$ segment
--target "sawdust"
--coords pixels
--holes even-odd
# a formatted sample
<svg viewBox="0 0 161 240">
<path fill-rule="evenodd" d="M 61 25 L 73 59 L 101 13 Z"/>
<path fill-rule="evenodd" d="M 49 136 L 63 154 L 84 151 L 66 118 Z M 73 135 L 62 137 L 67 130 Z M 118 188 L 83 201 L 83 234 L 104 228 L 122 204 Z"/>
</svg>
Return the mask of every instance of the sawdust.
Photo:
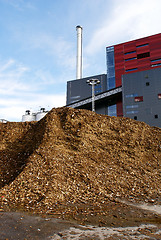
<svg viewBox="0 0 161 240">
<path fill-rule="evenodd" d="M 141 219 L 146 221 L 151 218 L 150 222 L 156 221 L 161 222 L 157 215 L 149 214 L 125 205 L 119 201 L 119 199 L 136 202 L 148 202 L 160 204 L 161 198 L 161 128 L 153 128 L 142 122 L 135 121 L 128 118 L 120 118 L 101 115 L 85 110 L 78 110 L 70 108 L 58 108 L 51 110 L 40 122 L 12 123 L 0 123 L 0 205 L 1 209 L 10 210 L 16 209 L 35 213 L 50 214 L 56 217 L 68 219 L 74 219 L 84 223 L 93 221 L 94 224 L 116 224 L 120 225 L 120 218 L 122 223 L 126 223 L 127 218 L 135 220 Z"/>
</svg>

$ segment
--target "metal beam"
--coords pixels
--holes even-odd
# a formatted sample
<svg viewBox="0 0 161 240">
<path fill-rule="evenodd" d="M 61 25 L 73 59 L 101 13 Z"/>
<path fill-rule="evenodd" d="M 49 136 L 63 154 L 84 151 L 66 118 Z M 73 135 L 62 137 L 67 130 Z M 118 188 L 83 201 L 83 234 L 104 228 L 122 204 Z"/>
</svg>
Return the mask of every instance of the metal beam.
<svg viewBox="0 0 161 240">
<path fill-rule="evenodd" d="M 95 101 L 98 101 L 104 98 L 109 97 L 122 92 L 122 87 L 117 87 L 117 88 L 106 91 L 108 92 L 101 93 L 95 96 Z M 65 106 L 75 108 L 88 104 L 92 102 L 92 97 L 89 97 L 89 98 L 82 100 Z"/>
</svg>

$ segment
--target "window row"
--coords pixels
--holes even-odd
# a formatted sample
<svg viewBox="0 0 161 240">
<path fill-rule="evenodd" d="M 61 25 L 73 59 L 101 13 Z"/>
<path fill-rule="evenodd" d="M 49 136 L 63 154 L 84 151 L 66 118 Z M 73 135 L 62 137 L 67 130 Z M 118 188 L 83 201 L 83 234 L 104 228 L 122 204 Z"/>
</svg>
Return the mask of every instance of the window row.
<svg viewBox="0 0 161 240">
<path fill-rule="evenodd" d="M 144 47 L 150 45 L 147 43 L 144 44 L 136 46 L 136 48 L 139 48 Z M 136 50 L 124 53 L 126 55 L 131 54 L 137 52 L 135 51 Z"/>
<path fill-rule="evenodd" d="M 143 102 L 143 96 L 136 96 L 138 97 L 134 97 L 134 101 L 137 102 Z M 158 94 L 158 99 L 161 99 L 161 93 Z"/>
</svg>

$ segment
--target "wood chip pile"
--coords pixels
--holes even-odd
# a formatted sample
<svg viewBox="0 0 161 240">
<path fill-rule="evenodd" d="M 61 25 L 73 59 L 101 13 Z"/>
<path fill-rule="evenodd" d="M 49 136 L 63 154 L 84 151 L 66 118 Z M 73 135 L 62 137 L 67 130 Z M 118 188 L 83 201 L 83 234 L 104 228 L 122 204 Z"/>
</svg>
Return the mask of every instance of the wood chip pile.
<svg viewBox="0 0 161 240">
<path fill-rule="evenodd" d="M 0 207 L 4 209 L 20 209 L 26 211 L 59 215 L 66 215 L 72 211 L 73 205 L 81 211 L 81 206 L 87 206 L 82 211 L 87 211 L 89 206 L 94 206 L 100 208 L 119 199 L 124 199 L 137 202 L 142 201 L 156 203 L 161 203 L 161 129 L 148 126 L 147 124 L 126 118 L 120 118 L 101 115 L 85 110 L 78 110 L 70 108 L 54 108 L 39 122 L 18 123 L 10 122 L 0 124 Z"/>
</svg>

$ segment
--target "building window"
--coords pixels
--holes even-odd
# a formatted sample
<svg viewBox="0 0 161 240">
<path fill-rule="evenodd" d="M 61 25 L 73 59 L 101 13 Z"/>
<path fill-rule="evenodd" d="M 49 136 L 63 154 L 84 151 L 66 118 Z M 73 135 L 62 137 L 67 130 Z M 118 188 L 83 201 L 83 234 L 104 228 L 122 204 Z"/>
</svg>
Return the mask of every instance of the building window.
<svg viewBox="0 0 161 240">
<path fill-rule="evenodd" d="M 126 55 L 134 53 L 136 53 L 136 51 L 133 51 L 124 53 Z"/>
<path fill-rule="evenodd" d="M 115 67 L 114 52 L 114 47 L 108 47 L 110 48 L 106 48 L 106 52 L 107 68 L 107 90 L 109 90 L 113 88 L 115 88 Z"/>
<path fill-rule="evenodd" d="M 135 114 L 139 112 L 137 111 L 131 110 L 133 111 L 127 111 L 126 114 Z"/>
<path fill-rule="evenodd" d="M 161 99 L 161 93 L 158 94 L 158 99 Z"/>
<path fill-rule="evenodd" d="M 143 100 L 143 96 L 139 96 L 134 98 L 135 102 L 142 102 Z"/>
<path fill-rule="evenodd" d="M 144 44 L 136 46 L 136 48 L 145 47 L 143 46 L 148 46 L 150 44 L 147 43 L 145 44 Z"/>
<path fill-rule="evenodd" d="M 101 93 L 101 84 L 97 84 L 99 85 L 95 85 L 94 91 L 95 89 L 95 94 L 97 94 Z"/>
<path fill-rule="evenodd" d="M 137 68 L 133 68 L 131 69 L 127 69 L 126 72 L 134 71 L 138 69 Z"/>
<path fill-rule="evenodd" d="M 138 105 L 128 105 L 127 104 L 126 109 L 134 108 L 138 108 Z"/>
<path fill-rule="evenodd" d="M 111 116 L 117 116 L 117 108 L 115 103 L 114 105 L 108 106 L 108 115 Z"/>
<path fill-rule="evenodd" d="M 108 78 L 108 88 L 109 90 L 115 88 L 115 77 L 112 77 Z"/>
<path fill-rule="evenodd" d="M 157 119 L 158 117 L 157 113 L 156 115 L 153 116 Z"/>
<path fill-rule="evenodd" d="M 126 98 L 135 97 L 137 97 L 139 95 L 135 93 L 136 94 L 131 94 L 125 95 Z"/>
<path fill-rule="evenodd" d="M 146 82 L 146 86 L 149 86 L 151 84 L 148 82 Z"/>
<path fill-rule="evenodd" d="M 134 116 L 134 120 L 137 120 L 137 116 Z"/>
<path fill-rule="evenodd" d="M 161 63 L 156 64 L 150 65 L 153 67 L 160 66 L 161 64 Z"/>
<path fill-rule="evenodd" d="M 150 57 L 150 52 L 145 52 L 147 53 L 142 53 L 137 55 L 137 59 L 140 59 Z"/>
<path fill-rule="evenodd" d="M 125 62 L 128 61 L 134 60 L 138 58 L 135 57 L 126 59 L 125 58 Z"/>
<path fill-rule="evenodd" d="M 152 60 L 150 61 L 153 62 L 161 61 L 161 58 Z"/>
</svg>

